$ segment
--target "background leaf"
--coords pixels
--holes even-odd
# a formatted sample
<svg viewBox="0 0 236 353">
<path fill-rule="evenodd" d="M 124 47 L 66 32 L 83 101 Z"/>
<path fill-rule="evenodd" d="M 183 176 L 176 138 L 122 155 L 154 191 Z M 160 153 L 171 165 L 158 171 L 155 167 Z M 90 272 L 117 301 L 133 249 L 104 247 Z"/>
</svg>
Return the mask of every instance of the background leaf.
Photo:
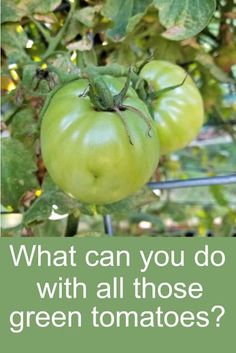
<svg viewBox="0 0 236 353">
<path fill-rule="evenodd" d="M 78 211 L 81 206 L 77 200 L 72 198 L 66 194 L 55 185 L 48 175 L 43 184 L 42 189 L 42 193 L 40 197 L 36 199 L 36 200 L 25 214 L 24 219 L 24 224 L 28 224 L 38 221 L 36 222 L 44 221 L 48 220 L 53 210 L 60 215 L 67 214 Z"/>
<path fill-rule="evenodd" d="M 1 45 L 8 57 L 8 62 L 11 63 L 20 62 L 24 63 L 30 60 L 25 50 L 26 44 L 28 40 L 27 36 L 23 29 L 23 27 L 19 24 L 5 24 L 3 25 L 2 26 L 2 41 Z"/>
<path fill-rule="evenodd" d="M 24 144 L 24 146 L 31 149 L 34 148 L 34 142 L 35 142 L 38 131 L 37 123 L 35 119 L 34 118 L 34 112 L 31 108 L 28 108 L 21 110 L 14 115 L 12 119 L 11 129 L 11 133 L 12 137 L 20 141 Z"/>
<path fill-rule="evenodd" d="M 41 1 L 33 0 L 3 0 L 2 3 L 2 12 L 1 23 L 8 22 L 15 22 L 21 19 L 22 17 L 36 13 L 46 13 L 56 8 L 61 2 L 60 0 L 39 0 Z"/>
<path fill-rule="evenodd" d="M 3 138 L 2 141 L 2 175 L 1 179 L 2 197 L 2 202 L 4 206 L 10 206 L 14 209 L 18 209 L 20 201 L 25 192 L 31 189 L 37 188 L 38 186 L 37 180 L 34 174 L 37 169 L 36 165 L 31 153 L 28 151 L 20 141 L 10 138 Z"/>
<path fill-rule="evenodd" d="M 173 40 L 182 40 L 194 36 L 205 28 L 209 22 L 215 10 L 215 0 L 180 0 L 154 0 L 154 5 L 158 8 L 159 12 L 160 21 L 163 26 L 167 29 L 162 35 L 167 38 Z"/>
<path fill-rule="evenodd" d="M 127 33 L 128 32 L 132 31 L 135 26 L 146 12 L 148 7 L 148 6 L 152 4 L 152 0 L 132 0 L 128 1 L 124 0 L 107 0 L 105 6 L 103 10 L 103 15 L 112 20 L 113 22 L 113 28 L 107 31 L 109 37 L 113 40 L 117 42 L 123 40 Z"/>
</svg>

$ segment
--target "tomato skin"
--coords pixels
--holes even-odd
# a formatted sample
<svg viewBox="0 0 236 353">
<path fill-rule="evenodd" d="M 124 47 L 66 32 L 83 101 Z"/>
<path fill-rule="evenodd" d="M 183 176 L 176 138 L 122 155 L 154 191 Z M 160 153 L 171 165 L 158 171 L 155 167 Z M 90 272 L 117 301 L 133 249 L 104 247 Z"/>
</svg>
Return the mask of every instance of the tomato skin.
<svg viewBox="0 0 236 353">
<path fill-rule="evenodd" d="M 61 189 L 83 202 L 93 204 L 106 204 L 118 201 L 130 195 L 136 191 L 149 180 L 156 168 L 159 160 L 159 139 L 154 123 L 148 112 L 146 105 L 138 98 L 136 93 L 131 87 L 124 102 L 144 112 L 149 119 L 152 126 L 152 137 L 148 136 L 146 123 L 138 114 L 129 110 L 122 111 L 122 115 L 125 119 L 132 139 L 133 146 L 130 142 L 119 115 L 115 112 L 96 111 L 92 105 L 89 97 L 79 97 L 88 86 L 88 80 L 78 80 L 70 83 L 59 90 L 53 97 L 42 120 L 41 133 L 41 146 L 43 159 L 50 175 L 54 181 Z M 124 80 L 105 76 L 105 80 L 114 95 L 123 88 Z"/>
<path fill-rule="evenodd" d="M 182 148 L 189 144 L 198 134 L 203 123 L 204 117 L 203 103 L 201 95 L 192 79 L 189 75 L 183 85 L 168 92 L 164 93 L 158 98 L 152 102 L 152 107 L 160 141 L 161 154 L 167 154 Z M 164 61 L 153 60 L 145 65 L 141 71 L 140 76 L 145 79 L 148 83 L 151 91 L 157 91 L 172 86 L 180 84 L 184 80 L 186 73 L 182 68 L 174 64 Z"/>
</svg>

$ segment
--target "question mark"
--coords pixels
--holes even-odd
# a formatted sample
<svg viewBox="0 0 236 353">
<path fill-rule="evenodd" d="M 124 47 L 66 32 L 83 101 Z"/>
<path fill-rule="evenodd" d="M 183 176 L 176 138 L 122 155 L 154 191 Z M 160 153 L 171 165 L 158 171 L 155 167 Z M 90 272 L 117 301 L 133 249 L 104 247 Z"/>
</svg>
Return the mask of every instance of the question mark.
<svg viewBox="0 0 236 353">
<path fill-rule="evenodd" d="M 225 313 L 225 309 L 224 307 L 219 305 L 216 305 L 212 307 L 211 312 L 213 312 L 218 309 L 220 310 L 220 314 L 216 317 L 216 327 L 220 327 L 220 320 Z"/>
</svg>

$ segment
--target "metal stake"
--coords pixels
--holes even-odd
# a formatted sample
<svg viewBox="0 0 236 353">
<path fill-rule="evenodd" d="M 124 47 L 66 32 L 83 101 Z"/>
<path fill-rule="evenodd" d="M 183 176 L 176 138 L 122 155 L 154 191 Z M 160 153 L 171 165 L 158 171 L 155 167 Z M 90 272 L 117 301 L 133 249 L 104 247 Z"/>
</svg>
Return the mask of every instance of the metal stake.
<svg viewBox="0 0 236 353">
<path fill-rule="evenodd" d="M 110 236 L 113 236 L 112 218 L 111 215 L 105 215 L 104 217 L 103 215 L 103 219 L 105 234 L 106 234 Z"/>
<path fill-rule="evenodd" d="M 157 189 L 174 189 L 178 188 L 197 187 L 205 186 L 231 184 L 236 183 L 236 174 L 231 174 L 233 175 L 224 176 L 220 176 L 201 178 L 196 178 L 184 180 L 174 180 L 159 182 L 151 182 L 147 184 L 152 190 Z"/>
</svg>

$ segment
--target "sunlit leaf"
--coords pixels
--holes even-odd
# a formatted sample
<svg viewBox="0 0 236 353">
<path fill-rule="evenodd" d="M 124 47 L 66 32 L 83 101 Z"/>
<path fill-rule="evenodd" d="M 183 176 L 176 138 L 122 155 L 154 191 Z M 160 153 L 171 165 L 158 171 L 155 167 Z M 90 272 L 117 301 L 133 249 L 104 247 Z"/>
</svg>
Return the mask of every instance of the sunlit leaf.
<svg viewBox="0 0 236 353">
<path fill-rule="evenodd" d="M 61 3 L 61 0 L 43 0 L 39 1 L 35 0 L 3 0 L 2 5 L 2 16 L 1 21 L 2 23 L 7 22 L 15 22 L 21 19 L 22 17 L 36 13 L 43 14 L 41 13 L 46 13 L 53 10 L 54 9 Z"/>
<path fill-rule="evenodd" d="M 209 22 L 215 10 L 216 5 L 215 0 L 180 0 L 154 0 L 154 5 L 158 8 L 160 21 L 165 28 L 166 26 L 166 31 L 162 35 L 167 38 L 173 40 L 182 40 L 194 36 L 205 28 Z"/>
</svg>

